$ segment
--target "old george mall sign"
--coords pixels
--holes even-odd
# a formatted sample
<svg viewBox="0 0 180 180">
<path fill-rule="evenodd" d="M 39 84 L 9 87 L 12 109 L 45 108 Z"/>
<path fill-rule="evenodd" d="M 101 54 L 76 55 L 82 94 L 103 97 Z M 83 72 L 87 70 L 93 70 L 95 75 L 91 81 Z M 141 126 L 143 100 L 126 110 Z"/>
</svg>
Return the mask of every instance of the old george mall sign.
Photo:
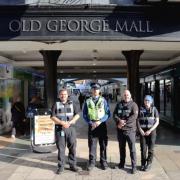
<svg viewBox="0 0 180 180">
<path fill-rule="evenodd" d="M 80 6 L 75 8 L 65 7 L 36 7 L 24 7 L 17 11 L 15 7 L 11 8 L 7 7 L 7 11 L 0 11 L 0 39 L 4 40 L 77 40 L 135 40 L 139 39 L 146 40 L 167 40 L 180 41 L 180 12 L 178 12 L 176 7 L 172 8 L 162 8 L 161 14 L 157 7 L 150 7 L 146 8 L 140 7 L 102 7 L 104 6 L 99 7 L 83 8 Z M 164 15 L 167 11 L 172 13 L 165 19 Z"/>
</svg>

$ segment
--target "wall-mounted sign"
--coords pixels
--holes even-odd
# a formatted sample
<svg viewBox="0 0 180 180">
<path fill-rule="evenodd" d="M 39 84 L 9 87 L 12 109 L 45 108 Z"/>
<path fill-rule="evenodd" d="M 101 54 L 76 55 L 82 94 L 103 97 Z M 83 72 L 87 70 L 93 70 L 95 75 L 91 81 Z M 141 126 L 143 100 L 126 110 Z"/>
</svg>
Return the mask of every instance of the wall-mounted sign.
<svg viewBox="0 0 180 180">
<path fill-rule="evenodd" d="M 80 8 L 54 7 L 49 8 L 47 7 L 40 8 L 36 7 L 31 7 L 27 9 L 29 10 L 23 9 L 16 12 L 14 8 L 13 11 L 3 9 L 2 12 L 0 6 L 0 39 L 3 40 L 7 39 L 16 40 L 57 40 L 127 40 L 147 40 L 176 41 L 180 41 L 180 12 L 178 8 L 179 6 L 166 6 L 166 8 L 161 7 L 161 10 L 157 7 L 133 7 L 121 7 L 112 9 L 111 7 L 102 8 L 98 7 L 92 7 L 89 9 Z M 167 13 L 168 11 L 168 16 L 164 17 Z"/>
</svg>

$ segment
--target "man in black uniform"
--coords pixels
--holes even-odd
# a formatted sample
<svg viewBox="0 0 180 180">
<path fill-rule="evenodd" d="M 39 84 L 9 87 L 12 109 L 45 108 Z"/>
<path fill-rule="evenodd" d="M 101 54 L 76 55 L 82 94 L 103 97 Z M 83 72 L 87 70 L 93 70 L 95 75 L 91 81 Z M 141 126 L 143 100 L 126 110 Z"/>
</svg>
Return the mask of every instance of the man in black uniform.
<svg viewBox="0 0 180 180">
<path fill-rule="evenodd" d="M 140 138 L 141 156 L 141 169 L 142 171 L 146 171 L 150 170 L 154 154 L 154 149 L 156 138 L 156 129 L 159 123 L 159 114 L 156 108 L 153 104 L 153 100 L 152 96 L 148 95 L 146 95 L 144 99 L 144 105 L 140 108 L 140 112 L 138 122 L 138 129 L 140 133 Z"/>
<path fill-rule="evenodd" d="M 136 103 L 132 101 L 131 95 L 129 90 L 125 90 L 123 94 L 123 100 L 117 103 L 113 115 L 113 117 L 116 123 L 117 127 L 117 136 L 119 144 L 120 154 L 120 162 L 118 166 L 118 168 L 124 168 L 125 163 L 126 151 L 126 140 L 128 143 L 129 148 L 130 152 L 130 155 L 131 159 L 132 169 L 131 173 L 134 174 L 136 173 L 136 153 L 135 144 L 136 138 L 135 140 L 136 130 L 136 120 L 138 116 L 138 107 Z"/>
<path fill-rule="evenodd" d="M 77 106 L 74 105 L 72 101 L 68 100 L 68 93 L 66 89 L 62 89 L 59 91 L 59 95 L 60 101 L 55 103 L 53 106 L 51 119 L 55 122 L 56 138 L 56 143 L 58 150 L 58 165 L 57 174 L 61 174 L 64 170 L 65 158 L 65 151 L 66 143 L 69 150 L 68 158 L 69 162 L 70 168 L 73 171 L 78 172 L 79 170 L 76 165 L 76 132 L 74 127 L 73 126 L 79 118 L 80 117 L 78 113 Z"/>
</svg>

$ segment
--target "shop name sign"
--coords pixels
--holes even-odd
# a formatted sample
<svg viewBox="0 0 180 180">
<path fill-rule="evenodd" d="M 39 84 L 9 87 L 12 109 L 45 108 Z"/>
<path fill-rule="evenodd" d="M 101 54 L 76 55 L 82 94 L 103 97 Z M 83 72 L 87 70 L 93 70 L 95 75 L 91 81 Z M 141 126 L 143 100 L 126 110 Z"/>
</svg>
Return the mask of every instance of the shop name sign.
<svg viewBox="0 0 180 180">
<path fill-rule="evenodd" d="M 20 20 L 14 19 L 9 22 L 9 23 L 8 27 L 9 31 L 14 32 L 45 32 L 49 33 L 49 32 L 53 33 L 53 32 L 57 33 L 62 32 L 69 32 L 69 35 L 71 35 L 70 33 L 74 32 L 78 33 L 79 32 L 85 32 L 88 34 L 94 34 L 104 32 L 108 32 L 112 31 L 117 32 L 123 32 L 148 33 L 152 33 L 153 31 L 153 27 L 151 26 L 151 22 L 148 20 L 130 20 L 132 21 L 124 20 L 116 20 L 113 22 L 109 22 L 109 20 L 91 19 L 92 20 L 80 19 L 81 20 L 75 19 L 53 19 L 45 21 L 41 21 L 36 19 L 26 19 Z"/>
<path fill-rule="evenodd" d="M 16 15 L 6 15 L 0 16 L 0 40 L 57 40 L 140 40 L 138 39 L 145 40 L 178 41 L 180 40 L 180 25 L 179 27 L 180 19 L 180 15 L 176 18 L 175 18 L 177 14 L 173 14 L 166 19 L 162 16 L 154 14 L 146 14 L 143 12 L 120 12 L 104 13 L 92 12 L 94 13 L 86 12 L 58 12 L 60 11 L 49 13 L 42 11 L 45 13 L 27 13 Z"/>
<path fill-rule="evenodd" d="M 120 14 L 111 16 L 99 14 L 96 15 L 86 14 L 84 16 L 80 14 L 78 15 L 72 15 L 62 14 L 64 15 L 42 16 L 9 16 L 5 18 L 0 17 L 1 28 L 0 29 L 0 39 L 4 39 L 27 40 L 74 40 L 100 40 L 104 39 L 109 40 L 118 40 L 132 38 L 143 37 L 147 37 L 151 36 L 154 32 L 154 27 L 152 19 L 141 17 L 142 16 L 134 17 Z"/>
</svg>

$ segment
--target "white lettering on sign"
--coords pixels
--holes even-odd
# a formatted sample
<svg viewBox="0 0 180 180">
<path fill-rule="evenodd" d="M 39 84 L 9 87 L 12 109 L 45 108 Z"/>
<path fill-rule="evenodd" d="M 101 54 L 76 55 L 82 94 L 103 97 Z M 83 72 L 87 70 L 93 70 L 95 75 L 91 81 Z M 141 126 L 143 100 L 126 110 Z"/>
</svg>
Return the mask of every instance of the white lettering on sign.
<svg viewBox="0 0 180 180">
<path fill-rule="evenodd" d="M 71 20 L 63 19 L 53 19 L 44 21 L 36 20 L 30 20 L 26 19 L 20 20 L 15 19 L 9 22 L 9 30 L 12 32 L 36 32 L 43 31 L 43 34 L 45 31 L 50 32 L 86 32 L 95 34 L 95 33 L 115 31 L 116 32 L 124 32 L 147 33 L 151 33 L 153 32 L 153 28 L 151 26 L 151 22 L 147 20 L 118 20 L 111 22 L 110 20 L 92 19 L 91 20 L 83 19 L 77 20 L 79 19 L 69 19 Z"/>
</svg>

